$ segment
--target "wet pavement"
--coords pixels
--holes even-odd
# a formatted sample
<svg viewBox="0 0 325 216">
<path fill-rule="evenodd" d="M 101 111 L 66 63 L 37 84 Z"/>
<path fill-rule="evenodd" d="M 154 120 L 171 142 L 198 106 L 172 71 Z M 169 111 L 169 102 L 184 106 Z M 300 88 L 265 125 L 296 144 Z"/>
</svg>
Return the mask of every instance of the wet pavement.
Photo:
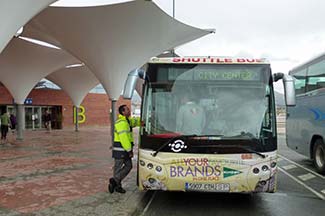
<svg viewBox="0 0 325 216">
<path fill-rule="evenodd" d="M 308 160 L 287 148 L 285 144 L 284 124 L 279 122 L 278 126 L 279 138 L 279 165 L 282 170 L 278 176 L 278 191 L 273 194 L 221 194 L 160 192 L 139 192 L 136 186 L 136 166 L 134 158 L 134 168 L 124 183 L 127 194 L 107 194 L 107 182 L 112 173 L 113 160 L 111 156 L 110 128 L 82 128 L 80 132 L 74 133 L 73 129 L 67 130 L 59 130 L 48 133 L 44 131 L 25 131 L 25 140 L 21 142 L 15 140 L 10 133 L 9 144 L 0 147 L 0 216 L 33 215 L 139 215 L 196 215 L 204 213 L 206 215 L 238 215 L 242 214 L 253 215 L 323 215 L 324 201 L 318 197 L 309 189 L 311 188 L 325 194 L 324 181 L 318 177 L 298 183 L 302 169 L 298 168 L 289 169 L 293 162 L 301 164 L 311 169 Z M 286 173 L 291 173 L 291 179 Z M 133 133 L 137 135 L 137 129 Z"/>
<path fill-rule="evenodd" d="M 184 215 L 188 216 L 203 215 L 225 215 L 234 216 L 243 215 L 258 216 L 262 215 L 269 216 L 306 216 L 324 216 L 325 176 L 316 173 L 310 159 L 300 155 L 286 146 L 284 117 L 281 122 L 278 118 L 278 162 L 277 189 L 276 193 L 237 194 L 209 193 L 202 193 L 186 192 L 188 193 L 158 191 L 154 192 L 141 215 L 144 216 L 167 215 L 180 216 Z M 306 175 L 309 178 L 301 178 Z"/>
<path fill-rule="evenodd" d="M 135 167 L 125 181 L 123 185 L 127 191 L 126 195 L 115 193 L 111 194 L 107 193 L 107 185 L 108 177 L 112 176 L 112 171 L 113 161 L 110 148 L 111 144 L 109 131 L 109 128 L 83 128 L 78 132 L 74 132 L 72 129 L 51 131 L 50 133 L 43 131 L 25 131 L 25 137 L 24 141 L 16 141 L 13 135 L 9 133 L 9 143 L 4 145 L 0 145 L 0 216 L 5 215 L 130 215 L 135 212 L 144 194 L 139 192 L 135 184 Z"/>
</svg>

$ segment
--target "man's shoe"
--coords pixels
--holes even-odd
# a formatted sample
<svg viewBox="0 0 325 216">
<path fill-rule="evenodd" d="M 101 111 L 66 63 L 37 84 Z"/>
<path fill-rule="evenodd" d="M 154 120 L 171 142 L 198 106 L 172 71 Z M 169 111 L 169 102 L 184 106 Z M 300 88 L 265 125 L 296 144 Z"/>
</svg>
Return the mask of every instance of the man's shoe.
<svg viewBox="0 0 325 216">
<path fill-rule="evenodd" d="M 110 193 L 113 193 L 117 185 L 116 180 L 115 182 L 114 178 L 110 178 L 109 181 L 108 189 Z"/>
<path fill-rule="evenodd" d="M 110 178 L 109 181 L 110 184 L 114 186 L 112 187 L 116 187 L 117 185 L 117 183 L 114 178 Z"/>
<path fill-rule="evenodd" d="M 121 193 L 126 193 L 126 190 L 124 189 L 120 186 L 118 187 L 116 187 L 115 190 L 116 192 Z"/>
<path fill-rule="evenodd" d="M 111 184 L 109 184 L 108 187 L 108 191 L 112 194 L 114 191 L 114 186 Z"/>
</svg>

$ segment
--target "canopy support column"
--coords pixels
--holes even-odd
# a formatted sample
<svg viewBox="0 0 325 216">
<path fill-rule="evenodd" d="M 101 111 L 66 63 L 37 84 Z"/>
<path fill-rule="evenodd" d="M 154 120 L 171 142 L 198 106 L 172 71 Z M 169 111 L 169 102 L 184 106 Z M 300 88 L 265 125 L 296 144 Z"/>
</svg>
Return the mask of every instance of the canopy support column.
<svg viewBox="0 0 325 216">
<path fill-rule="evenodd" d="M 23 140 L 23 132 L 25 124 L 25 118 L 24 105 L 22 104 L 17 104 L 17 135 L 16 139 L 19 140 Z"/>
<path fill-rule="evenodd" d="M 114 139 L 114 127 L 116 119 L 116 106 L 117 100 L 112 99 L 111 102 L 111 137 L 112 145 L 113 147 Z"/>
<path fill-rule="evenodd" d="M 73 107 L 75 108 L 75 113 L 74 111 L 75 117 L 75 132 L 78 132 L 79 130 L 79 115 L 78 110 L 79 112 L 79 107 L 77 106 Z"/>
</svg>

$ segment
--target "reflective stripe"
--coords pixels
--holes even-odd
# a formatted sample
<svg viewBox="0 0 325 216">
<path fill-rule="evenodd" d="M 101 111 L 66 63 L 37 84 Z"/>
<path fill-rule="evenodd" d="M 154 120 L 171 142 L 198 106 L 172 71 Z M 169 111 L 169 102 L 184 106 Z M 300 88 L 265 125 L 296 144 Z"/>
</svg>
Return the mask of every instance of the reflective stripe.
<svg viewBox="0 0 325 216">
<path fill-rule="evenodd" d="M 125 116 L 119 114 L 118 119 L 115 123 L 114 127 L 114 142 L 123 142 L 123 148 L 128 149 L 132 147 L 133 146 L 129 144 L 132 143 L 134 139 L 133 140 L 133 135 L 131 130 L 132 128 L 130 124 L 128 122 Z M 115 146 L 118 147 L 122 147 L 121 145 L 119 146 Z"/>
<path fill-rule="evenodd" d="M 125 149 L 118 147 L 113 147 L 113 150 L 116 151 L 127 151 Z"/>
<path fill-rule="evenodd" d="M 124 149 L 124 151 L 128 151 L 123 148 L 121 143 L 119 142 L 114 142 L 113 146 L 113 150 L 115 148 Z M 131 142 L 131 148 L 135 145 L 133 144 L 135 143 Z"/>
<path fill-rule="evenodd" d="M 127 130 L 123 130 L 119 132 L 116 133 L 120 134 L 125 133 L 129 133 L 131 131 Z"/>
<path fill-rule="evenodd" d="M 132 149 L 131 147 L 129 150 L 125 150 L 122 146 L 120 142 L 114 142 L 113 145 L 112 154 L 113 158 L 121 159 L 122 158 L 127 158 L 128 156 L 128 152 L 133 150 Z M 133 143 L 131 143 L 131 146 L 133 146 Z"/>
<path fill-rule="evenodd" d="M 120 119 L 115 122 L 117 124 L 124 121 L 126 122 L 128 121 L 124 119 Z"/>
<path fill-rule="evenodd" d="M 132 132 L 128 130 L 124 130 L 120 132 L 118 132 L 115 128 L 114 132 L 116 133 L 120 133 L 126 131 L 130 132 L 130 133 Z"/>
</svg>

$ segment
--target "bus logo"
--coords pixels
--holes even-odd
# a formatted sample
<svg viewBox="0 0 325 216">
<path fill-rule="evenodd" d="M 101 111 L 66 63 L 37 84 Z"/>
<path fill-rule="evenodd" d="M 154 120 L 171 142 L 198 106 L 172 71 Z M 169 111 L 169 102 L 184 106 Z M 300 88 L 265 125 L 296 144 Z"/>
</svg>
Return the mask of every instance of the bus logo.
<svg viewBox="0 0 325 216">
<path fill-rule="evenodd" d="M 169 143 L 169 147 L 170 146 L 172 151 L 176 152 L 180 152 L 182 149 L 186 149 L 187 147 L 184 142 L 183 140 L 176 140 L 172 143 Z"/>
<path fill-rule="evenodd" d="M 223 174 L 224 178 L 226 178 L 232 176 L 237 175 L 243 172 L 229 168 L 225 167 L 224 166 L 223 170 Z"/>
<path fill-rule="evenodd" d="M 315 117 L 314 121 L 315 120 L 325 120 L 325 113 L 323 113 L 320 109 L 316 108 L 310 108 L 309 110 L 314 113 Z"/>
</svg>

